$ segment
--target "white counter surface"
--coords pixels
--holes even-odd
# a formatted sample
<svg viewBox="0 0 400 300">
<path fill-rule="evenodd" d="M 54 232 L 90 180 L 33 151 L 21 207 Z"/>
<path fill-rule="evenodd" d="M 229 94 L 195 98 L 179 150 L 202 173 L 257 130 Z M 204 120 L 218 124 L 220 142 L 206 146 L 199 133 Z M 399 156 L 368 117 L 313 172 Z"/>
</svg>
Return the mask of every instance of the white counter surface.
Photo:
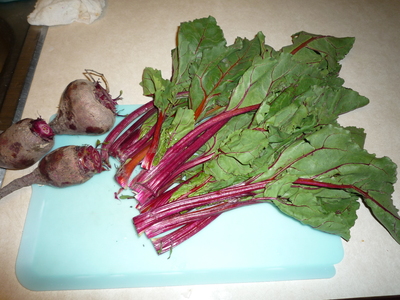
<svg viewBox="0 0 400 300">
<path fill-rule="evenodd" d="M 165 78 L 169 77 L 171 66 L 170 50 L 175 47 L 176 27 L 182 22 L 211 15 L 216 18 L 230 45 L 236 36 L 252 38 L 259 30 L 266 34 L 266 43 L 278 49 L 290 43 L 290 36 L 299 31 L 338 36 L 354 36 L 356 40 L 354 47 L 343 61 L 341 76 L 346 80 L 344 84 L 370 99 L 370 105 L 339 117 L 340 124 L 365 128 L 367 135 L 366 147 L 369 152 L 382 156 L 388 156 L 400 166 L 400 98 L 400 38 L 400 2 L 396 0 L 391 1 L 307 0 L 302 1 L 288 0 L 208 0 L 202 1 L 180 0 L 171 1 L 151 0 L 143 1 L 109 0 L 103 16 L 90 25 L 75 23 L 70 25 L 50 27 L 43 48 L 28 98 L 23 117 L 42 117 L 47 120 L 54 114 L 62 91 L 69 82 L 82 76 L 83 69 L 87 68 L 96 70 L 105 74 L 111 86 L 111 94 L 116 95 L 123 89 L 123 104 L 145 103 L 139 84 L 143 69 L 148 66 L 161 69 Z M 30 197 L 31 189 L 25 187 L 0 201 L 0 299 L 208 299 L 330 299 L 385 295 L 400 295 L 400 247 L 363 207 L 359 210 L 355 227 L 351 231 L 352 237 L 349 242 L 344 242 L 344 260 L 336 265 L 337 274 L 331 279 L 235 284 L 101 290 L 87 290 L 32 292 L 20 285 L 15 274 L 15 264 Z M 31 170 L 11 171 L 6 173 L 5 183 Z M 400 209 L 400 182 L 395 185 L 394 203 Z"/>
</svg>

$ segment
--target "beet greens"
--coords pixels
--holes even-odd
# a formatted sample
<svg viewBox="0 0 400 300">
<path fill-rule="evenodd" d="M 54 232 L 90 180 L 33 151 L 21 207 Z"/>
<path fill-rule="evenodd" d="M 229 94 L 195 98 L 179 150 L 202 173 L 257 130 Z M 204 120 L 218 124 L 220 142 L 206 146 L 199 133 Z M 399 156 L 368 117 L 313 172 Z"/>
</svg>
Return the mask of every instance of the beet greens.
<svg viewBox="0 0 400 300">
<path fill-rule="evenodd" d="M 139 234 L 144 233 L 151 239 L 158 253 L 164 253 L 189 238 L 216 219 L 221 213 L 238 207 L 260 203 L 274 204 L 285 214 L 319 230 L 339 235 L 347 241 L 350 237 L 350 228 L 354 225 L 360 197 L 380 223 L 386 228 L 396 241 L 400 243 L 400 218 L 391 198 L 396 177 L 396 165 L 387 157 L 379 158 L 363 149 L 365 134 L 362 129 L 351 127 L 344 128 L 337 121 L 338 116 L 368 104 L 368 99 L 343 85 L 344 81 L 339 76 L 340 62 L 353 46 L 354 38 L 339 38 L 300 32 L 292 36 L 292 44 L 277 51 L 265 44 L 265 36 L 259 31 L 252 40 L 238 38 L 228 47 L 222 32 L 213 17 L 181 23 L 178 31 L 177 46 L 172 52 L 173 74 L 171 80 L 163 79 L 160 71 L 148 67 L 144 70 L 141 84 L 145 95 L 153 99 L 125 118 L 109 135 L 104 142 L 101 156 L 107 161 L 110 155 L 122 162 L 115 177 L 122 189 L 131 189 L 135 194 L 140 214 L 132 219 Z M 138 175 L 131 176 L 138 165 L 142 168 Z"/>
</svg>

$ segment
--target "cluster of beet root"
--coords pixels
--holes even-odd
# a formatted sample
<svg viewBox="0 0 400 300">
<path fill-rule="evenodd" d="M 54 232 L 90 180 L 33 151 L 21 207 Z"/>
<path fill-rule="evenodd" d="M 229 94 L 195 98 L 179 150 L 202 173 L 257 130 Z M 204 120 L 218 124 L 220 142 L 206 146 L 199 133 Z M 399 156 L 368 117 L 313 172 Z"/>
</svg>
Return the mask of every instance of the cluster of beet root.
<svg viewBox="0 0 400 300">
<path fill-rule="evenodd" d="M 17 122 L 0 134 L 0 167 L 9 170 L 20 170 L 30 167 L 39 161 L 37 167 L 30 173 L 11 182 L 7 185 L 0 189 L 0 199 L 20 188 L 34 184 L 38 184 L 61 187 L 84 183 L 96 174 L 102 171 L 103 165 L 99 150 L 89 145 L 73 145 L 61 147 L 51 151 L 54 146 L 54 140 L 56 135 L 66 134 L 75 135 L 79 134 L 98 135 L 105 133 L 113 127 L 117 113 L 116 108 L 117 101 L 120 97 L 113 99 L 109 93 L 108 85 L 103 75 L 92 70 L 85 70 L 84 76 L 88 79 L 79 79 L 72 82 L 67 86 L 62 94 L 56 116 L 48 123 L 41 118 L 34 119 L 26 118 Z M 100 85 L 100 80 L 95 80 L 94 76 L 102 78 L 105 86 Z"/>
</svg>

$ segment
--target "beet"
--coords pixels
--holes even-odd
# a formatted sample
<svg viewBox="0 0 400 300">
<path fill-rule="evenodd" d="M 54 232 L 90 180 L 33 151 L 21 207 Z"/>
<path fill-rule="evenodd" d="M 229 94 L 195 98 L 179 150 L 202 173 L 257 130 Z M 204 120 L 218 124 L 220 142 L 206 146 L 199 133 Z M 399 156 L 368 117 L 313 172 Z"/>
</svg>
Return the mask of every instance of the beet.
<svg viewBox="0 0 400 300">
<path fill-rule="evenodd" d="M 50 126 L 41 118 L 36 119 L 26 118 L 12 125 L 0 135 L 0 167 L 7 169 L 23 169 L 31 166 L 38 161 L 51 150 L 54 145 L 54 133 Z"/>
<path fill-rule="evenodd" d="M 109 93 L 106 80 L 106 89 L 98 82 L 91 77 L 94 71 L 83 73 L 88 76 L 92 80 L 80 79 L 76 80 L 68 84 L 61 97 L 59 105 L 58 111 L 55 117 L 49 124 L 56 134 L 68 134 L 75 135 L 79 134 L 98 135 L 105 133 L 111 129 L 115 122 L 117 101 L 120 97 L 113 99 Z M 96 76 L 102 76 L 102 74 L 94 72 Z"/>
<path fill-rule="evenodd" d="M 42 158 L 37 167 L 30 173 L 9 183 L 9 184 L 0 189 L 0 199 L 17 190 L 23 187 L 29 186 L 33 184 L 38 184 L 59 187 L 65 187 L 83 183 L 102 171 L 102 163 L 98 150 L 91 146 L 77 146 L 71 145 L 58 148 L 54 150 Z"/>
</svg>

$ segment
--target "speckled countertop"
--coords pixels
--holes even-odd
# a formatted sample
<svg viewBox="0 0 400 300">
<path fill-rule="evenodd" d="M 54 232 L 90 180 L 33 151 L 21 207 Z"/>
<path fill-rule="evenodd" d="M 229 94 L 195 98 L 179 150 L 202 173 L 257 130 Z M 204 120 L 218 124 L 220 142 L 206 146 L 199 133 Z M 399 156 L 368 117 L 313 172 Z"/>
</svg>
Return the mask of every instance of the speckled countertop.
<svg viewBox="0 0 400 300">
<path fill-rule="evenodd" d="M 340 124 L 364 127 L 367 133 L 366 148 L 379 156 L 389 156 L 400 166 L 400 136 L 398 132 L 400 125 L 400 72 L 399 40 L 400 22 L 400 2 L 396 0 L 391 1 L 317 0 L 247 0 L 211 0 L 199 1 L 183 0 L 113 1 L 109 0 L 103 16 L 90 25 L 77 23 L 49 28 L 28 98 L 23 117 L 41 116 L 47 120 L 55 111 L 62 91 L 69 82 L 82 76 L 83 68 L 90 68 L 106 74 L 113 95 L 124 91 L 122 104 L 144 103 L 147 99 L 143 97 L 140 83 L 143 68 L 149 66 L 161 69 L 165 77 L 169 77 L 171 66 L 170 50 L 175 47 L 175 35 L 179 23 L 211 15 L 215 17 L 222 28 L 229 43 L 237 36 L 251 38 L 260 30 L 266 35 L 266 43 L 277 49 L 290 43 L 290 36 L 300 30 L 328 35 L 356 37 L 356 43 L 348 56 L 344 59 L 341 73 L 346 85 L 371 99 L 368 106 L 340 117 Z M 373 220 L 367 209 L 360 208 L 350 242 L 343 242 L 345 254 L 343 261 L 336 265 L 336 275 L 330 279 L 237 284 L 178 286 L 172 287 L 38 292 L 29 291 L 19 284 L 15 274 L 15 264 L 30 197 L 31 188 L 24 188 L 0 201 L 0 299 L 220 299 L 327 299 L 400 294 L 400 247 L 378 223 Z M 6 172 L 5 183 L 30 170 Z M 395 205 L 400 208 L 400 183 L 396 183 L 394 196 Z"/>
</svg>

